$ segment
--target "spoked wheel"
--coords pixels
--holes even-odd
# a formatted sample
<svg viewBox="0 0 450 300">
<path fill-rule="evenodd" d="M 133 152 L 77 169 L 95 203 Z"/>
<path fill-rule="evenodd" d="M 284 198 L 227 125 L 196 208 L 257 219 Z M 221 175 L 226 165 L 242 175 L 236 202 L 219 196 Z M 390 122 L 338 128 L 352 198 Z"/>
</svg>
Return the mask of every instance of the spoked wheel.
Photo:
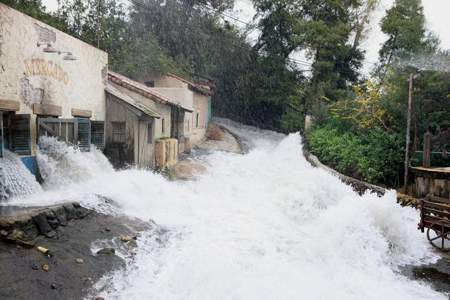
<svg viewBox="0 0 450 300">
<path fill-rule="evenodd" d="M 450 232 L 441 231 L 441 230 L 432 229 L 428 228 L 427 231 L 427 237 L 430 243 L 435 247 L 441 250 L 442 251 L 449 251 L 450 249 Z"/>
</svg>

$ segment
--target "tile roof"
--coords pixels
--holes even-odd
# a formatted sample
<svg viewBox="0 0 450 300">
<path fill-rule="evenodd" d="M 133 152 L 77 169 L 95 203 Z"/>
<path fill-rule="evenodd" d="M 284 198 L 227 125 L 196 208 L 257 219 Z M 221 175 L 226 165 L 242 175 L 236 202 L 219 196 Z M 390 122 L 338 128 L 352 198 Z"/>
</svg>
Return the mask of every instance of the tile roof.
<svg viewBox="0 0 450 300">
<path fill-rule="evenodd" d="M 141 103 L 137 102 L 131 97 L 123 93 L 116 88 L 111 84 L 107 84 L 106 88 L 105 89 L 108 93 L 120 99 L 126 103 L 137 109 L 142 112 L 151 117 L 160 119 L 161 115 L 159 113 L 153 110 L 149 107 Z"/>
<path fill-rule="evenodd" d="M 193 90 L 202 94 L 209 96 L 213 94 L 213 90 L 212 92 L 209 87 L 203 84 L 201 84 L 195 83 L 179 76 L 172 73 L 169 73 L 166 75 L 181 81 L 185 83 Z"/>
<path fill-rule="evenodd" d="M 174 106 L 179 107 L 187 111 L 192 112 L 192 109 L 183 106 L 175 100 L 162 95 L 146 85 L 139 82 L 133 80 L 125 76 L 112 71 L 108 71 L 108 80 L 119 85 L 138 93 L 146 97 L 161 103 Z"/>
</svg>

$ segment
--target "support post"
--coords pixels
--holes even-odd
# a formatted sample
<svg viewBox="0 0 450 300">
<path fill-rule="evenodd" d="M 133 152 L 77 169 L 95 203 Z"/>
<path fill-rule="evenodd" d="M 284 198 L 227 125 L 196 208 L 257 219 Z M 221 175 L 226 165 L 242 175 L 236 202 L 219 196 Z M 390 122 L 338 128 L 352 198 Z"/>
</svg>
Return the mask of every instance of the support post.
<svg viewBox="0 0 450 300">
<path fill-rule="evenodd" d="M 431 165 L 431 133 L 427 130 L 425 134 L 424 135 L 423 155 L 423 167 L 425 167 L 429 168 Z"/>
<path fill-rule="evenodd" d="M 409 160 L 410 153 L 409 155 L 410 141 L 411 120 L 412 102 L 413 78 L 413 74 L 411 72 L 409 79 L 409 84 L 408 103 L 407 118 L 406 139 L 405 153 L 404 170 L 404 193 L 407 194 L 408 180 L 408 176 Z"/>
</svg>

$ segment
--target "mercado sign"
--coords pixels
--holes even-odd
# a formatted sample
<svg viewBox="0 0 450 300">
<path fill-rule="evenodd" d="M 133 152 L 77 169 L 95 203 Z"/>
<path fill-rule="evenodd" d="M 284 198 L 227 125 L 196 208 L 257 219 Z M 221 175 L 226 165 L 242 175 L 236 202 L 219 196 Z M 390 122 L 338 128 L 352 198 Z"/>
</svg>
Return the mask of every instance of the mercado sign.
<svg viewBox="0 0 450 300">
<path fill-rule="evenodd" d="M 54 62 L 49 60 L 42 59 L 36 58 L 31 59 L 27 59 L 24 61 L 25 65 L 25 74 L 28 76 L 46 76 L 51 77 L 67 85 L 69 81 L 68 73 L 64 71 L 61 66 Z"/>
</svg>

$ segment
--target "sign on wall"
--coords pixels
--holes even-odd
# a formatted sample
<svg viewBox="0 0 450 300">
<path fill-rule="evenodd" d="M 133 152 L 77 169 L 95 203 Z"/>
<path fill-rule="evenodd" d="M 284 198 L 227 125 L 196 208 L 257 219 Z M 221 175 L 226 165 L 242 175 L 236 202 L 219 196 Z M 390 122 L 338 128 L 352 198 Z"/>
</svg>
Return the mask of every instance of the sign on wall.
<svg viewBox="0 0 450 300">
<path fill-rule="evenodd" d="M 55 62 L 48 60 L 37 58 L 33 58 L 31 59 L 27 59 L 24 61 L 25 67 L 25 74 L 28 76 L 45 76 L 53 78 L 67 85 L 69 81 L 69 77 L 67 73 L 63 70 L 64 69 Z"/>
</svg>

